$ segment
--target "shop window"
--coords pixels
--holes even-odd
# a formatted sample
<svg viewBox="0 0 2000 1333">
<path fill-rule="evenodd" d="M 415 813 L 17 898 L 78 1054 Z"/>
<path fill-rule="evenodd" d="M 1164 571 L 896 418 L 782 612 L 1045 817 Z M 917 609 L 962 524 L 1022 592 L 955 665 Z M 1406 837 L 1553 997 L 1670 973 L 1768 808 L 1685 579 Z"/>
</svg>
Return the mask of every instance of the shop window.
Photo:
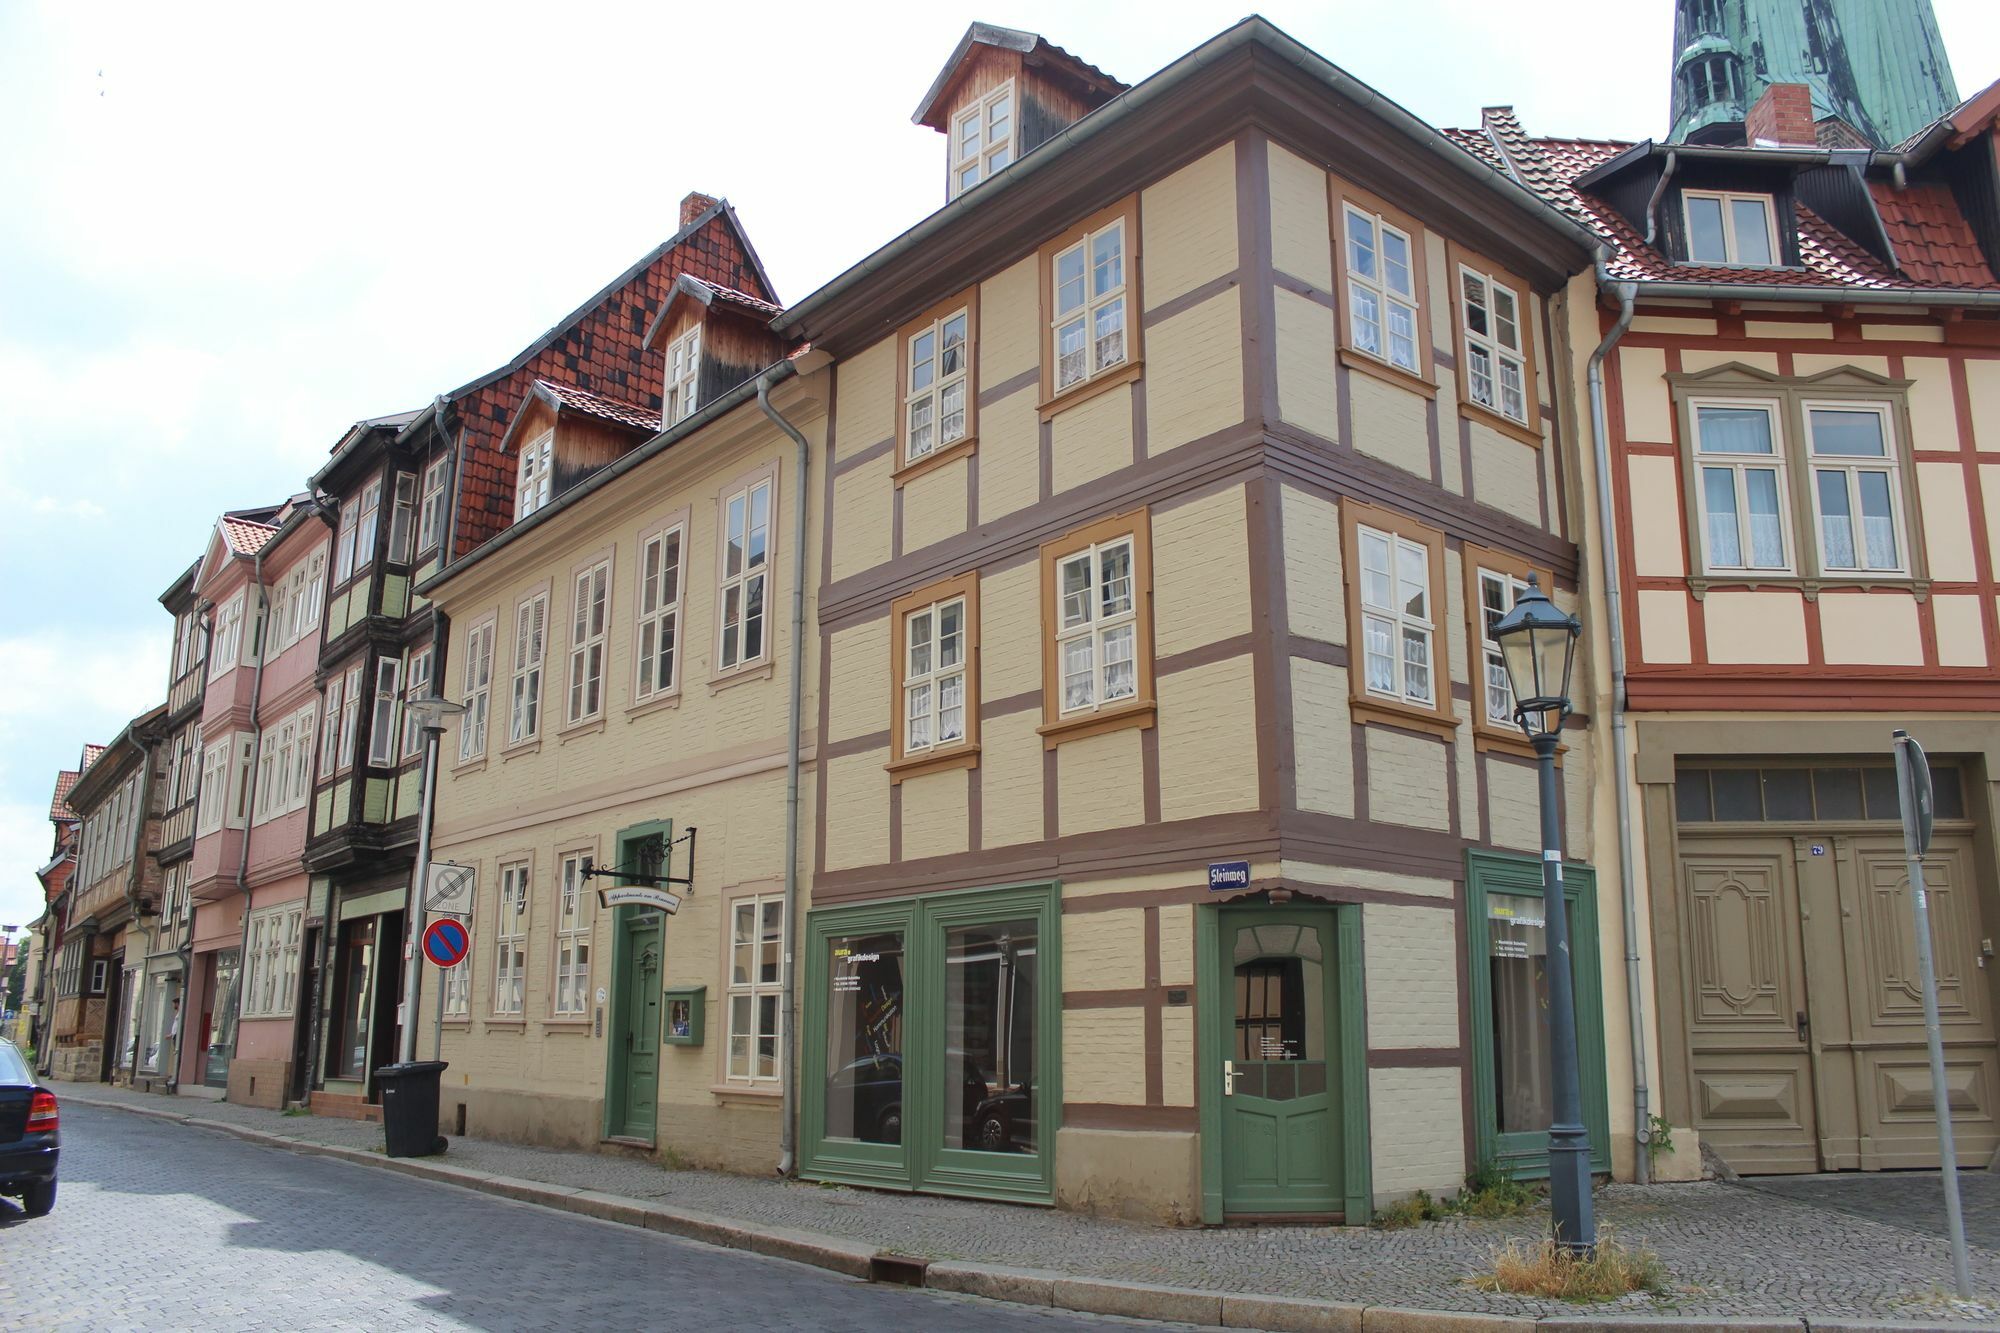
<svg viewBox="0 0 2000 1333">
<path fill-rule="evenodd" d="M 902 932 L 831 935 L 826 942 L 830 996 L 827 1001 L 824 1136 L 878 1145 L 902 1143 L 904 987 L 904 938 Z"/>
<path fill-rule="evenodd" d="M 1037 1145 L 1034 1093 L 1038 924 L 1031 918 L 948 930 L 945 939 L 945 1073 L 943 1083 L 946 1147 L 987 1152 L 1035 1153 Z"/>
</svg>

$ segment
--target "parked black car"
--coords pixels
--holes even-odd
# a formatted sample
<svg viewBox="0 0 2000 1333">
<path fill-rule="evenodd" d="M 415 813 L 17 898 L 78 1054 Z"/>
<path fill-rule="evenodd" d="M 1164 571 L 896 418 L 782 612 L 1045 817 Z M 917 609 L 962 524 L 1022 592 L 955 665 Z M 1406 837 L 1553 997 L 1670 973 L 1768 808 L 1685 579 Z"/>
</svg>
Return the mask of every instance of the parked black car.
<svg viewBox="0 0 2000 1333">
<path fill-rule="evenodd" d="M 53 1092 L 37 1083 L 32 1069 L 13 1042 L 0 1038 L 0 1194 L 19 1196 L 28 1217 L 44 1216 L 53 1208 L 57 1190 L 57 1172 L 60 1140 L 57 1101 Z"/>
</svg>

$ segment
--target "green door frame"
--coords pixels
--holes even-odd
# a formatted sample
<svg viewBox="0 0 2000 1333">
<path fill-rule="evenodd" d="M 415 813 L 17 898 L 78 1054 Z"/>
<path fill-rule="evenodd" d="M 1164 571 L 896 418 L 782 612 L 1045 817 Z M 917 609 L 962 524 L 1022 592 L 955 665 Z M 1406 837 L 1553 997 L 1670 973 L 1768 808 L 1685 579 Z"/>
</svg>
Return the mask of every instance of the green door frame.
<svg viewBox="0 0 2000 1333">
<path fill-rule="evenodd" d="M 1337 1048 L 1328 1058 L 1340 1082 L 1341 1145 L 1345 1219 L 1351 1225 L 1363 1225 L 1372 1219 L 1372 1190 L 1361 905 L 1352 903 L 1324 903 L 1296 898 L 1284 911 L 1318 908 L 1332 911 L 1337 953 L 1335 984 L 1338 1014 Z M 1223 1201 L 1223 1112 L 1220 1080 L 1222 1063 L 1229 1046 L 1227 1027 L 1233 1017 L 1234 985 L 1225 985 L 1219 940 L 1222 904 L 1204 903 L 1196 907 L 1197 995 L 1197 1098 L 1201 1139 L 1202 1221 L 1211 1226 L 1225 1221 Z M 1234 902 L 1232 908 L 1254 907 L 1254 903 Z"/>
<path fill-rule="evenodd" d="M 1539 1179 L 1547 1176 L 1547 1135 L 1543 1131 L 1499 1133 L 1497 1122 L 1492 983 L 1487 961 L 1491 940 L 1486 895 L 1494 892 L 1543 898 L 1541 859 L 1529 855 L 1470 849 L 1467 853 L 1466 900 L 1476 1144 L 1477 1164 L 1498 1166 L 1516 1179 Z M 1591 1142 L 1591 1169 L 1605 1174 L 1611 1171 L 1603 996 L 1594 868 L 1584 863 L 1565 862 L 1563 872 L 1564 893 L 1570 912 L 1574 1001 L 1584 1117 Z"/>
<path fill-rule="evenodd" d="M 628 998 L 623 980 L 630 965 L 626 926 L 636 913 L 656 911 L 647 907 L 626 906 L 615 909 L 612 921 L 612 953 L 609 990 L 611 1006 L 605 1031 L 606 1062 L 602 1104 L 601 1137 L 608 1139 L 623 1125 L 616 1108 L 622 1102 L 627 1072 L 627 1057 L 619 1036 L 628 1020 Z M 619 830 L 614 837 L 615 867 L 628 865 L 631 845 L 654 835 L 661 836 L 663 847 L 672 848 L 672 820 L 645 821 Z M 664 979 L 665 926 L 662 921 L 662 975 Z M 653 1138 L 658 1143 L 658 1118 L 656 1113 Z M 670 867 L 663 867 L 662 873 L 671 873 Z"/>
<path fill-rule="evenodd" d="M 1053 1201 L 1055 1141 L 1061 1118 L 1060 885 L 1046 881 L 987 889 L 965 890 L 811 913 L 807 928 L 801 1116 L 801 1176 L 875 1187 L 1042 1203 Z M 944 1147 L 945 937 L 951 928 L 1028 917 L 1036 922 L 1035 1056 L 1033 1082 L 1037 1152 L 1029 1157 Z M 826 1034 L 832 938 L 900 931 L 903 939 L 902 1143 L 886 1145 L 825 1137 Z"/>
</svg>

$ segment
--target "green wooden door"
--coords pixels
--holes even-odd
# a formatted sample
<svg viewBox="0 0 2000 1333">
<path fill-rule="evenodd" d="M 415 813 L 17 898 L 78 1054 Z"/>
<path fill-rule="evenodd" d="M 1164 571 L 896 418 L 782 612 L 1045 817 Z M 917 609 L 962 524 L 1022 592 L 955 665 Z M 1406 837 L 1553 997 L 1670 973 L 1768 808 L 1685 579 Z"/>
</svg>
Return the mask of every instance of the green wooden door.
<svg viewBox="0 0 2000 1333">
<path fill-rule="evenodd" d="M 1307 908 L 1223 911 L 1220 943 L 1225 985 L 1215 1000 L 1226 1009 L 1221 1048 L 1223 1207 L 1229 1213 L 1333 1213 L 1345 1208 L 1338 1057 L 1340 1041 L 1336 937 L 1332 910 Z"/>
<path fill-rule="evenodd" d="M 626 908 L 627 915 L 620 923 L 621 937 L 616 955 L 623 965 L 620 977 L 620 1031 L 613 1035 L 623 1060 L 614 1059 L 613 1107 L 610 1118 L 609 1136 L 653 1141 L 656 1132 L 662 999 L 663 914 L 652 908 Z"/>
</svg>

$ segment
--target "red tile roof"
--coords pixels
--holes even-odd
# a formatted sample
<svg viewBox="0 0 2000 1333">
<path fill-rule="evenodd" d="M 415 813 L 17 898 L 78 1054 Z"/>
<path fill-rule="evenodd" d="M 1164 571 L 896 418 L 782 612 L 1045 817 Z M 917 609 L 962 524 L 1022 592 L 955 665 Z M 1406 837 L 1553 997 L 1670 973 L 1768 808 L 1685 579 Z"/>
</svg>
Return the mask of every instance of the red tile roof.
<svg viewBox="0 0 2000 1333">
<path fill-rule="evenodd" d="M 1871 182 L 1871 190 L 1904 272 L 1914 280 L 1924 284 L 1959 286 L 1993 286 L 1995 279 L 1949 186 L 1939 182 L 1913 183 L 1899 193 L 1887 182 Z"/>
<path fill-rule="evenodd" d="M 1925 198 L 1901 210 L 1882 209 L 1883 221 L 1904 271 L 1893 270 L 1803 205 L 1796 205 L 1803 273 L 1676 264 L 1632 227 L 1616 209 L 1575 187 L 1574 180 L 1634 146 L 1624 142 L 1527 136 L 1508 108 L 1487 110 L 1487 130 L 1449 129 L 1442 131 L 1453 143 L 1507 173 L 1610 243 L 1612 253 L 1606 268 L 1614 280 L 1733 283 L 1751 286 L 1858 288 L 1880 290 L 1997 285 L 1982 264 L 1975 273 L 1966 263 L 1960 244 L 1971 248 L 1971 238 L 1949 195 L 1919 187 Z M 1941 209 L 1957 220 L 1955 227 L 1941 225 L 1936 213 Z M 1931 260 L 1932 247 L 1941 247 L 1946 263 Z M 1874 186 L 1879 206 L 1884 186 Z"/>
<path fill-rule="evenodd" d="M 717 299 L 768 319 L 782 313 L 782 306 L 760 299 L 749 293 L 721 284 L 705 281 L 704 285 L 713 291 Z"/>
<path fill-rule="evenodd" d="M 79 817 L 69 806 L 67 798 L 81 776 L 80 770 L 61 770 L 58 775 L 50 808 L 49 818 L 53 821 L 76 821 Z M 103 746 L 86 746 L 86 764 L 97 756 L 90 751 L 101 753 Z"/>
<path fill-rule="evenodd" d="M 537 390 L 553 400 L 562 408 L 576 411 L 608 422 L 655 433 L 661 428 L 661 413 L 569 386 L 539 379 L 534 382 Z"/>
<path fill-rule="evenodd" d="M 457 433 L 463 444 L 456 555 L 464 555 L 513 522 L 516 469 L 499 449 L 513 415 L 539 379 L 659 412 L 664 373 L 663 351 L 644 348 L 643 339 L 672 282 L 682 272 L 768 302 L 776 297 L 727 202 L 719 204 L 621 277 L 505 367 L 448 395 Z"/>
<path fill-rule="evenodd" d="M 235 553 L 247 555 L 256 553 L 276 535 L 278 529 L 273 526 L 231 516 L 224 516 L 219 522 L 226 541 Z"/>
</svg>

